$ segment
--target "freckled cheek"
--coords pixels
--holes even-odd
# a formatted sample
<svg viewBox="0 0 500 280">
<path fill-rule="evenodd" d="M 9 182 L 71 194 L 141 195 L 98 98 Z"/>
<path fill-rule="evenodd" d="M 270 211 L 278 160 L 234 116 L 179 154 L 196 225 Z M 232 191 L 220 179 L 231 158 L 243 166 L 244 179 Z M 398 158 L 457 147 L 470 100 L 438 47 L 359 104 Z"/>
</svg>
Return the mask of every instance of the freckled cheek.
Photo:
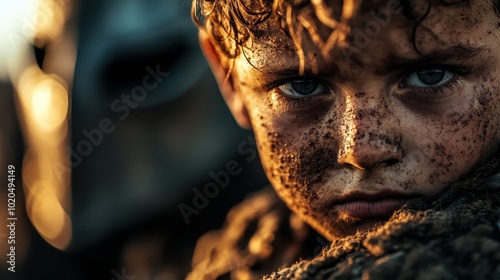
<svg viewBox="0 0 500 280">
<path fill-rule="evenodd" d="M 421 142 L 418 148 L 426 159 L 427 172 L 422 173 L 421 177 L 417 179 L 421 184 L 431 186 L 445 185 L 458 180 L 462 178 L 470 172 L 479 164 L 491 156 L 491 152 L 498 143 L 498 122 L 493 121 L 497 118 L 487 118 L 488 112 L 490 116 L 495 115 L 491 110 L 485 110 L 484 113 L 479 115 L 475 112 L 469 113 L 470 118 L 462 119 L 462 122 L 456 122 L 451 118 L 445 118 L 440 121 L 441 125 L 431 123 L 421 126 L 429 128 L 420 135 L 436 135 L 433 137 L 420 137 L 420 139 L 429 139 Z M 415 134 L 415 139 L 419 139 Z"/>
<path fill-rule="evenodd" d="M 318 116 L 301 118 L 301 114 L 282 113 L 274 111 L 272 106 L 265 106 L 265 100 L 250 104 L 249 110 L 263 166 L 267 176 L 277 193 L 288 206 L 292 210 L 310 223 L 320 225 L 317 229 L 327 227 L 334 228 L 325 224 L 335 218 L 334 214 L 323 211 L 325 204 L 317 195 L 321 180 L 325 173 L 336 161 L 337 156 L 333 150 L 325 148 L 331 145 L 333 132 L 337 126 L 334 119 L 325 120 L 324 114 L 316 114 Z"/>
<path fill-rule="evenodd" d="M 320 144 L 323 133 L 320 125 L 314 124 L 303 125 L 301 121 L 291 122 L 290 120 L 300 116 L 291 114 L 281 114 L 267 108 L 263 109 L 261 107 L 259 111 L 254 111 L 250 114 L 252 119 L 252 123 L 262 161 L 263 166 L 269 179 L 284 200 L 288 202 L 291 207 L 296 209 L 300 213 L 310 209 L 310 202 L 314 200 L 314 190 L 311 189 L 311 183 L 315 178 L 322 171 L 319 163 L 325 161 L 325 157 L 335 159 L 335 155 L 328 155 L 320 149 L 325 145 Z"/>
<path fill-rule="evenodd" d="M 256 110 L 250 111 L 250 115 L 253 129 L 256 139 L 258 148 L 265 171 L 271 181 L 275 180 L 279 180 L 280 173 L 284 173 L 285 169 L 284 161 L 284 157 L 293 153 L 293 150 L 290 150 L 292 143 L 296 142 L 296 140 L 289 136 L 290 132 L 290 127 L 280 121 L 280 115 L 275 114 L 270 110 L 261 106 Z"/>
<path fill-rule="evenodd" d="M 308 185 L 304 184 L 305 179 L 304 175 L 300 171 L 302 156 L 300 153 L 300 148 L 301 144 L 304 140 L 300 137 L 291 135 L 289 131 L 270 129 L 262 129 L 256 132 L 257 143 L 261 154 L 262 163 L 267 176 L 273 186 L 280 196 L 291 209 L 305 217 L 311 212 L 313 208 L 311 202 L 315 200 L 314 193 Z"/>
</svg>

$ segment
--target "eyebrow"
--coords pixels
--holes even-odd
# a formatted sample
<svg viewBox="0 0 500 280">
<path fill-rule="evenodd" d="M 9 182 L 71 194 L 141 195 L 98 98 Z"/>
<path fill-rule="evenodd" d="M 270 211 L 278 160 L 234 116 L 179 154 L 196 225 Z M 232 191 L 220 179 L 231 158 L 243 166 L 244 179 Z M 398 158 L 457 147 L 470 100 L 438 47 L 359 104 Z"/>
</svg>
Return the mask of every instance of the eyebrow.
<svg viewBox="0 0 500 280">
<path fill-rule="evenodd" d="M 312 76 L 325 76 L 330 75 L 333 73 L 339 73 L 340 71 L 337 64 L 330 64 L 329 69 L 325 70 L 321 65 L 318 70 L 318 73 L 314 73 L 314 71 L 306 64 L 304 73 L 300 74 L 300 64 L 298 60 L 287 64 L 287 65 L 282 67 L 280 64 L 271 63 L 263 65 L 263 70 L 256 69 L 256 71 L 263 73 L 267 75 L 280 77 L 281 76 L 301 76 L 305 77 Z M 283 57 L 280 59 L 289 59 L 289 57 Z"/>
<path fill-rule="evenodd" d="M 392 60 L 397 62 L 390 65 L 384 69 L 381 69 L 380 73 L 385 73 L 393 71 L 397 69 L 419 66 L 420 65 L 436 64 L 448 62 L 453 61 L 461 61 L 470 59 L 485 51 L 487 49 L 483 47 L 473 47 L 461 45 L 457 45 L 441 50 L 434 51 L 427 54 L 423 54 L 419 52 L 419 57 L 414 58 L 410 58 L 397 56 L 392 56 Z"/>
<path fill-rule="evenodd" d="M 387 66 L 383 66 L 376 71 L 376 74 L 380 75 L 384 75 L 400 69 L 444 63 L 452 61 L 461 61 L 470 59 L 485 51 L 486 47 L 474 47 L 459 44 L 440 50 L 435 50 L 429 53 L 425 54 L 415 51 L 415 58 L 408 58 L 408 56 L 396 55 L 390 55 L 390 62 Z M 261 65 L 262 69 L 253 69 L 253 70 L 270 76 L 277 80 L 280 77 L 289 75 L 290 76 L 299 75 L 299 66 L 298 62 L 286 63 L 289 65 L 283 66 L 282 64 L 268 63 L 267 62 Z M 340 73 L 341 69 L 338 69 L 338 64 L 330 64 L 331 68 L 325 71 L 321 66 L 318 75 L 324 75 L 334 73 Z M 306 67 L 305 72 L 303 76 L 316 76 Z M 281 57 L 275 57 L 275 60 L 284 59 L 289 59 L 289 57 Z"/>
</svg>

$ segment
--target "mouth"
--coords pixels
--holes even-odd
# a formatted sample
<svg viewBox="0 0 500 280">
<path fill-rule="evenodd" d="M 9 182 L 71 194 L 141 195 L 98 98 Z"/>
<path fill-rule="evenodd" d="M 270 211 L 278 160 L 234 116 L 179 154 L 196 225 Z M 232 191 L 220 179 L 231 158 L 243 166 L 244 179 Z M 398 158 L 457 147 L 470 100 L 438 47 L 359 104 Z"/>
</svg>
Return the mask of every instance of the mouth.
<svg viewBox="0 0 500 280">
<path fill-rule="evenodd" d="M 375 193 L 369 193 L 353 192 L 343 197 L 336 205 L 336 209 L 342 214 L 355 218 L 365 219 L 378 218 L 389 218 L 397 210 L 407 203 L 412 198 L 408 194 L 404 194 L 391 191 L 382 191 Z"/>
</svg>

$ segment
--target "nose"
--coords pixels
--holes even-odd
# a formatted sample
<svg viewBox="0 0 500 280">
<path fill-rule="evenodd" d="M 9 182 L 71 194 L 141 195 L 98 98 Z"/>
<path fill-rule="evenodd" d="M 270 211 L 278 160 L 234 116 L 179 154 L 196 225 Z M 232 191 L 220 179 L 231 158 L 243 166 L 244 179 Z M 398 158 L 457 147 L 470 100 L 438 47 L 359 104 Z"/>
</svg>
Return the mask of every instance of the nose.
<svg viewBox="0 0 500 280">
<path fill-rule="evenodd" d="M 383 105 L 373 102 L 347 102 L 343 118 L 338 155 L 338 163 L 344 166 L 348 166 L 363 170 L 370 170 L 376 167 L 389 166 L 397 163 L 401 160 L 403 153 L 401 144 L 402 142 L 402 135 L 397 131 L 398 123 L 396 118 Z"/>
</svg>

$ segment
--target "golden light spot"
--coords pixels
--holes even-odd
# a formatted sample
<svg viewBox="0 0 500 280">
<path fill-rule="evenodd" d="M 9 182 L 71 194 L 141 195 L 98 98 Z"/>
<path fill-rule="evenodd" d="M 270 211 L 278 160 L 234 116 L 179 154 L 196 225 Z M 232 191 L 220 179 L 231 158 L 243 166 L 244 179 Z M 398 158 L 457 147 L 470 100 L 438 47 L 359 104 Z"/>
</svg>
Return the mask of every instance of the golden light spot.
<svg viewBox="0 0 500 280">
<path fill-rule="evenodd" d="M 38 178 L 43 174 L 49 174 L 45 172 L 50 171 L 48 170 L 42 170 L 40 165 L 38 164 L 38 160 L 32 149 L 28 150 L 27 150 L 24 156 L 22 169 L 22 173 L 24 185 L 25 187 L 29 187 L 33 186 L 36 181 L 40 179 Z"/>
<path fill-rule="evenodd" d="M 16 90 L 16 104 L 26 148 L 22 171 L 23 187 L 26 199 L 26 212 L 34 227 L 47 242 L 56 248 L 63 250 L 68 246 L 72 238 L 71 218 L 68 214 L 71 210 L 71 169 L 67 159 L 66 149 L 69 139 L 68 117 L 70 98 L 66 83 L 62 78 L 56 75 L 44 72 L 36 63 L 35 57 L 26 52 L 23 56 L 22 62 L 9 69 L 10 78 Z M 36 46 L 43 47 L 56 39 L 64 29 L 64 23 L 69 14 L 71 7 L 71 1 L 53 0 L 37 0 L 37 11 L 31 16 L 25 18 L 25 37 Z"/>
<path fill-rule="evenodd" d="M 37 194 L 31 205 L 29 212 L 29 215 L 33 224 L 42 237 L 55 247 L 59 249 L 64 249 L 68 245 L 71 238 L 71 225 L 69 216 L 63 208 L 55 194 L 51 190 L 51 186 L 44 182 L 40 182 L 36 189 Z"/>
<path fill-rule="evenodd" d="M 67 17 L 71 2 L 67 1 L 47 0 L 39 0 L 37 14 L 33 17 L 32 22 L 36 27 L 34 37 L 36 45 L 42 45 L 48 40 L 56 38 L 62 31 L 64 27 L 64 23 Z"/>
<path fill-rule="evenodd" d="M 70 173 L 66 170 L 61 171 L 58 165 L 66 166 L 69 171 L 64 148 L 68 140 L 68 123 L 69 95 L 64 83 L 58 76 L 46 74 L 37 67 L 28 67 L 21 75 L 17 86 L 20 110 L 23 114 L 22 123 L 27 149 L 23 162 L 23 176 L 27 213 L 35 228 L 46 241 L 56 248 L 63 250 L 68 246 L 72 238 L 71 219 L 67 211 L 71 211 L 71 191 L 69 187 Z"/>
<path fill-rule="evenodd" d="M 66 118 L 68 111 L 68 94 L 65 88 L 54 79 L 47 78 L 40 81 L 33 90 L 32 107 L 35 121 L 39 124 L 40 128 L 51 130 L 59 127 Z"/>
</svg>

